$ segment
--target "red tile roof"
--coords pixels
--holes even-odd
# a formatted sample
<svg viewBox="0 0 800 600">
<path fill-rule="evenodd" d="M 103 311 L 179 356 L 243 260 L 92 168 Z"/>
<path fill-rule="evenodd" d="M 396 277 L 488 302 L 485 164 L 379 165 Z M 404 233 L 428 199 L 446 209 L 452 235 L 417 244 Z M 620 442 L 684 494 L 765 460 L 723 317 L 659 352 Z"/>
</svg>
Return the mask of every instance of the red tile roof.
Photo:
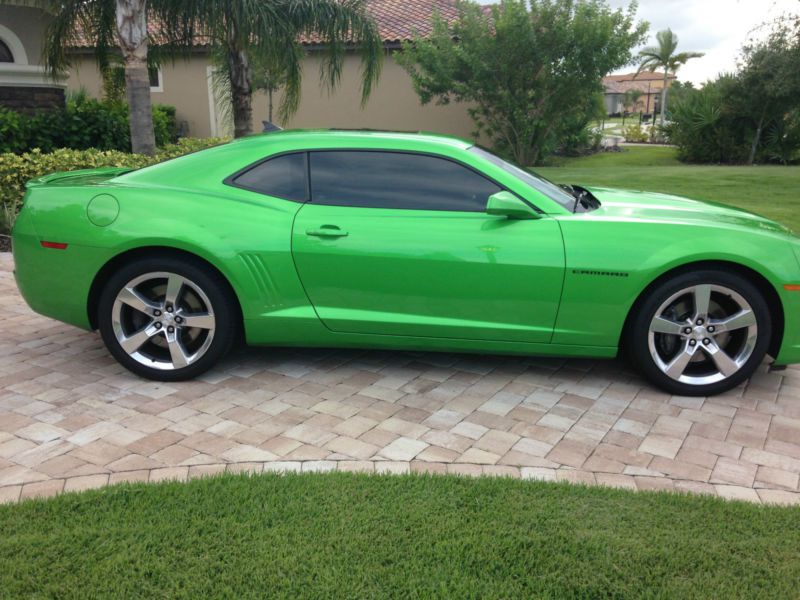
<svg viewBox="0 0 800 600">
<path fill-rule="evenodd" d="M 609 75 L 603 78 L 603 83 L 635 81 L 639 82 L 643 81 L 654 80 L 662 81 L 664 73 L 648 71 L 643 71 L 637 75 L 635 72 L 623 74 Z M 675 79 L 676 75 L 670 74 L 669 79 Z"/>
<path fill-rule="evenodd" d="M 385 43 L 398 42 L 411 40 L 415 34 L 426 36 L 432 32 L 432 20 L 434 12 L 438 12 L 442 17 L 451 22 L 457 18 L 457 11 L 454 0 L 367 0 L 368 10 L 378 25 L 381 37 Z"/>
<path fill-rule="evenodd" d="M 437 12 L 448 21 L 454 21 L 457 15 L 455 0 L 367 0 L 367 9 L 377 23 L 384 44 L 395 44 L 412 39 L 415 34 L 426 36 L 430 34 L 432 29 L 431 25 L 433 14 Z M 160 22 L 151 19 L 148 25 L 151 41 L 156 44 L 166 42 Z M 72 47 L 81 48 L 89 48 L 93 46 L 93 41 L 79 31 Z M 302 43 L 312 45 L 320 41 L 318 37 L 301 38 Z M 197 36 L 196 45 L 201 46 L 209 43 L 205 36 Z"/>
<path fill-rule="evenodd" d="M 634 73 L 615 75 L 610 75 L 603 78 L 602 82 L 606 93 L 617 94 L 623 94 L 629 90 L 636 89 L 641 91 L 646 94 L 653 81 L 662 82 L 663 78 L 663 73 L 647 71 L 642 71 L 638 76 Z M 653 94 L 660 93 L 661 86 L 651 88 L 650 93 Z M 677 79 L 675 75 L 669 74 L 669 81 Z"/>
</svg>

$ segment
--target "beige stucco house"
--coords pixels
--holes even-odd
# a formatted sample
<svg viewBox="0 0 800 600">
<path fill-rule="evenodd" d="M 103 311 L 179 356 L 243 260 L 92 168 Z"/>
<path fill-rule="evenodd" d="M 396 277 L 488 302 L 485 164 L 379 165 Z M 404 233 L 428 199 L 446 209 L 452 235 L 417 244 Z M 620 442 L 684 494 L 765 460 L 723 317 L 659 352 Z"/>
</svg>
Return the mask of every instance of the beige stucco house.
<svg viewBox="0 0 800 600">
<path fill-rule="evenodd" d="M 0 7 L 0 105 L 23 111 L 31 111 L 63 104 L 67 82 L 58 80 L 52 80 L 46 73 L 41 60 L 44 32 L 49 16 L 41 10 L 27 5 L 25 1 L 13 2 L 5 1 Z"/>
<path fill-rule="evenodd" d="M 408 75 L 392 58 L 403 41 L 411 39 L 416 31 L 423 35 L 430 31 L 431 19 L 435 11 L 447 18 L 455 17 L 454 0 L 368 0 L 368 10 L 376 21 L 383 39 L 386 54 L 381 77 L 366 106 L 361 107 L 359 77 L 360 59 L 356 52 L 346 58 L 340 85 L 332 95 L 321 85 L 319 79 L 320 49 L 312 43 L 305 44 L 309 55 L 305 60 L 301 102 L 298 112 L 287 123 L 278 123 L 281 127 L 304 128 L 326 127 L 425 130 L 469 137 L 474 127 L 465 105 L 453 104 L 447 106 L 421 105 Z M 175 106 L 178 121 L 185 135 L 199 137 L 227 135 L 232 131 L 222 102 L 214 93 L 210 52 L 207 46 L 197 45 L 189 57 L 164 64 L 151 77 L 152 102 Z M 26 39 L 26 55 L 38 65 L 40 61 L 43 32 L 48 16 L 39 9 L 20 6 L 0 7 L 0 41 Z M 72 51 L 72 64 L 66 84 L 67 91 L 83 89 L 93 96 L 101 96 L 101 78 L 90 42 L 78 39 Z M 254 131 L 260 131 L 268 113 L 266 97 L 258 92 L 254 98 Z M 151 31 L 151 36 L 158 37 L 158 31 Z M 51 85 L 64 89 L 63 83 Z"/>
<path fill-rule="evenodd" d="M 664 84 L 664 77 L 663 73 L 648 71 L 611 75 L 603 78 L 604 93 L 606 112 L 609 115 L 619 114 L 626 110 L 632 112 L 642 112 L 646 114 L 658 113 L 660 108 L 661 94 Z M 636 107 L 625 107 L 625 95 L 627 91 L 636 89 L 642 93 Z M 673 74 L 669 74 L 665 85 L 668 87 L 678 78 Z"/>
</svg>

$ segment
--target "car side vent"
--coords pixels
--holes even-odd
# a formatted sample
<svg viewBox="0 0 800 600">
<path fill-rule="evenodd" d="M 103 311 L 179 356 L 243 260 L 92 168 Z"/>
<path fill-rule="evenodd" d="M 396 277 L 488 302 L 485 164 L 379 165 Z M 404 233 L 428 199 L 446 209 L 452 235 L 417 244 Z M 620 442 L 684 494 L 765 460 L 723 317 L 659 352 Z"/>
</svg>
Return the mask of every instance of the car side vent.
<svg viewBox="0 0 800 600">
<path fill-rule="evenodd" d="M 274 279 L 260 254 L 254 253 L 240 253 L 239 257 L 243 263 L 256 285 L 265 306 L 273 307 L 282 305 L 274 283 Z"/>
</svg>

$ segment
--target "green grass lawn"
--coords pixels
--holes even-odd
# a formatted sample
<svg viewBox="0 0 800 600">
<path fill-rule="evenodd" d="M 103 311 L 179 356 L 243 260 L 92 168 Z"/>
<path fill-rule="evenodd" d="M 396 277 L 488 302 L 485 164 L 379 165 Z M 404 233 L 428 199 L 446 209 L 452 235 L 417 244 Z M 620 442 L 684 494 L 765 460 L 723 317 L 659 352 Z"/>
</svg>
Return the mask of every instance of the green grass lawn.
<svg viewBox="0 0 800 600">
<path fill-rule="evenodd" d="M 628 147 L 622 152 L 607 152 L 574 159 L 560 159 L 551 167 L 536 168 L 535 171 L 556 182 L 644 190 L 676 194 L 698 199 L 720 202 L 746 209 L 783 223 L 800 233 L 800 166 L 707 166 L 685 165 L 676 160 L 674 147 Z"/>
<path fill-rule="evenodd" d="M 708 497 L 645 493 L 505 479 L 404 476 L 331 475 L 233 476 L 168 484 L 123 486 L 0 507 L 0 597 L 118 598 L 431 598 L 607 598 L 796 598 L 800 587 L 800 509 L 726 502 Z"/>
</svg>

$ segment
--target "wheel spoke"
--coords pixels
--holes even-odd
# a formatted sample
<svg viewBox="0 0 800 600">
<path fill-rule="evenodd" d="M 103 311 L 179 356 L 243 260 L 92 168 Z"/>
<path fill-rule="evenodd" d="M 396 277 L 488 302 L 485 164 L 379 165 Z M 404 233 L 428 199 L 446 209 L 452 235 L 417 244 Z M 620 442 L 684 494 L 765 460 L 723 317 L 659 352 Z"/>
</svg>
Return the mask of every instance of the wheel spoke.
<svg viewBox="0 0 800 600">
<path fill-rule="evenodd" d="M 667 365 L 664 371 L 666 374 L 674 379 L 678 379 L 682 375 L 695 352 L 695 348 L 690 346 L 687 344 L 681 352 Z"/>
<path fill-rule="evenodd" d="M 180 296 L 184 283 L 183 278 L 174 274 L 170 274 L 167 280 L 167 287 L 165 297 L 165 304 L 173 306 L 177 309 Z"/>
<path fill-rule="evenodd" d="M 696 318 L 706 318 L 709 310 L 711 291 L 711 285 L 705 284 L 698 285 L 693 288 L 693 293 L 695 312 Z"/>
<path fill-rule="evenodd" d="M 152 324 L 148 324 L 148 325 L 136 332 L 130 336 L 119 339 L 119 344 L 128 354 L 132 354 L 136 352 L 152 337 L 160 331 Z"/>
<path fill-rule="evenodd" d="M 657 333 L 680 335 L 683 333 L 683 329 L 686 325 L 658 316 L 656 316 L 651 322 L 650 327 L 650 331 Z"/>
<path fill-rule="evenodd" d="M 709 325 L 713 325 L 715 328 L 715 333 L 719 333 L 727 331 L 731 331 L 756 325 L 756 319 L 753 311 L 745 309 L 725 319 L 715 320 L 709 321 Z"/>
<path fill-rule="evenodd" d="M 703 349 L 710 357 L 720 372 L 727 377 L 728 377 L 736 373 L 740 367 L 728 354 L 713 341 L 711 343 L 703 347 Z"/>
<path fill-rule="evenodd" d="M 134 309 L 147 315 L 152 316 L 152 312 L 160 308 L 158 304 L 150 301 L 142 296 L 132 287 L 124 287 L 117 295 L 118 300 Z"/>
<path fill-rule="evenodd" d="M 171 359 L 174 368 L 178 369 L 187 366 L 189 363 L 189 358 L 177 334 L 175 332 L 171 333 L 167 333 L 166 337 Z"/>
<path fill-rule="evenodd" d="M 213 315 L 206 313 L 195 313 L 191 314 L 180 314 L 183 320 L 182 327 L 192 327 L 209 330 L 215 328 L 215 319 Z"/>
</svg>

